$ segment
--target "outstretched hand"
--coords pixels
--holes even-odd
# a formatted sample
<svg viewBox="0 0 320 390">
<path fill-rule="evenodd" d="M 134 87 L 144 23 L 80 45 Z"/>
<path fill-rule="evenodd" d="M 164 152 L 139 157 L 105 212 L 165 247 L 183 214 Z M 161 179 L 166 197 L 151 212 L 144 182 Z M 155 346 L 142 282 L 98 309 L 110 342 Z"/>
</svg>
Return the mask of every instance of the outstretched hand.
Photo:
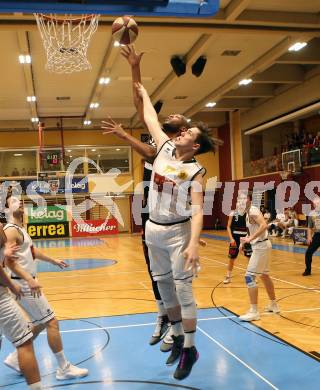
<svg viewBox="0 0 320 390">
<path fill-rule="evenodd" d="M 109 134 L 113 134 L 119 137 L 120 138 L 125 138 L 127 133 L 126 133 L 121 124 L 116 123 L 110 116 L 109 119 L 104 121 L 102 121 L 102 129 L 106 131 L 103 132 L 103 135 Z"/>
<path fill-rule="evenodd" d="M 126 58 L 129 63 L 132 67 L 137 66 L 139 65 L 144 52 L 143 52 L 139 54 L 135 51 L 135 49 L 134 45 L 127 45 L 121 49 L 121 55 L 125 58 Z"/>
</svg>

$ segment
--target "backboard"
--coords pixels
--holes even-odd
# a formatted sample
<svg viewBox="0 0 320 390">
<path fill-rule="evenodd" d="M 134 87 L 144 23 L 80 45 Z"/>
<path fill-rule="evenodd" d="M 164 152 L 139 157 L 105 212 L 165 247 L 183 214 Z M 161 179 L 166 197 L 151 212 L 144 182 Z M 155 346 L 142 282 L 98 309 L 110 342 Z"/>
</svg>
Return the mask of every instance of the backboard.
<svg viewBox="0 0 320 390">
<path fill-rule="evenodd" d="M 216 14 L 219 9 L 220 0 L 48 0 L 44 1 L 30 0 L 12 0 L 10 1 L 0 0 L 0 13 L 18 12 L 29 13 L 36 13 L 79 14 L 125 15 L 142 16 L 179 17 L 193 17 L 197 18 L 210 17 Z"/>
</svg>

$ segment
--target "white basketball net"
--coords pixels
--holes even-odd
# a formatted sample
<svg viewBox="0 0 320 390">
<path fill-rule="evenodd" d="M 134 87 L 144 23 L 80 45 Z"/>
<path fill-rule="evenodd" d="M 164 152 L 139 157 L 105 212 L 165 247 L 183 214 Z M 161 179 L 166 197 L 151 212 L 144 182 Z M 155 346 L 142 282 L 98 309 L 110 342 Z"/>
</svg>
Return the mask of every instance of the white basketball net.
<svg viewBox="0 0 320 390">
<path fill-rule="evenodd" d="M 47 55 L 47 60 L 46 69 L 56 73 L 69 73 L 82 71 L 91 69 L 91 65 L 87 58 L 87 50 L 91 38 L 97 29 L 100 15 L 79 15 L 79 17 L 72 17 L 72 15 L 66 15 L 62 17 L 56 14 L 45 15 L 43 14 L 35 14 L 34 13 Z"/>
</svg>

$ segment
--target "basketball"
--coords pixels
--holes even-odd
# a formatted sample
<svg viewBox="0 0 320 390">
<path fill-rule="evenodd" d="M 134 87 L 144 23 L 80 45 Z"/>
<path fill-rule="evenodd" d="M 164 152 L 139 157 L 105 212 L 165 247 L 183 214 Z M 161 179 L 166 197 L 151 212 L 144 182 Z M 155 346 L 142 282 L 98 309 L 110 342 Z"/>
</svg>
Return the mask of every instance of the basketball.
<svg viewBox="0 0 320 390">
<path fill-rule="evenodd" d="M 130 44 L 134 42 L 138 35 L 138 28 L 137 24 L 133 18 L 129 16 L 118 17 L 113 23 L 112 26 L 112 33 L 114 41 L 118 41 L 121 45 L 126 45 Z"/>
</svg>

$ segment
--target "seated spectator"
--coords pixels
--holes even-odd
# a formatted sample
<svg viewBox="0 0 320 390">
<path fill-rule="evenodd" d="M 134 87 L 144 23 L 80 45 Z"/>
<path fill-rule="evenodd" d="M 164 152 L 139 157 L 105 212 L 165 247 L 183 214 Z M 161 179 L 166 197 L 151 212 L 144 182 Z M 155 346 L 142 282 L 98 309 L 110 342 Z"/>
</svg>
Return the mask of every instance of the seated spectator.
<svg viewBox="0 0 320 390">
<path fill-rule="evenodd" d="M 314 139 L 314 145 L 313 143 L 314 148 L 319 148 L 320 146 L 320 133 L 319 131 Z"/>
<path fill-rule="evenodd" d="M 285 238 L 288 233 L 290 228 L 290 233 L 291 235 L 294 226 L 298 223 L 297 216 L 294 210 L 291 209 L 293 208 L 289 208 L 284 211 L 285 216 L 285 220 L 281 222 L 279 222 L 278 227 L 278 228 L 282 229 L 282 238 Z"/>
<path fill-rule="evenodd" d="M 270 235 L 276 236 L 280 236 L 282 232 L 282 229 L 278 226 L 279 224 L 280 223 L 285 221 L 286 217 L 283 211 L 277 210 L 276 218 L 268 224 L 268 231 Z"/>
<path fill-rule="evenodd" d="M 25 168 L 22 168 L 21 176 L 27 176 L 27 173 Z"/>
</svg>

